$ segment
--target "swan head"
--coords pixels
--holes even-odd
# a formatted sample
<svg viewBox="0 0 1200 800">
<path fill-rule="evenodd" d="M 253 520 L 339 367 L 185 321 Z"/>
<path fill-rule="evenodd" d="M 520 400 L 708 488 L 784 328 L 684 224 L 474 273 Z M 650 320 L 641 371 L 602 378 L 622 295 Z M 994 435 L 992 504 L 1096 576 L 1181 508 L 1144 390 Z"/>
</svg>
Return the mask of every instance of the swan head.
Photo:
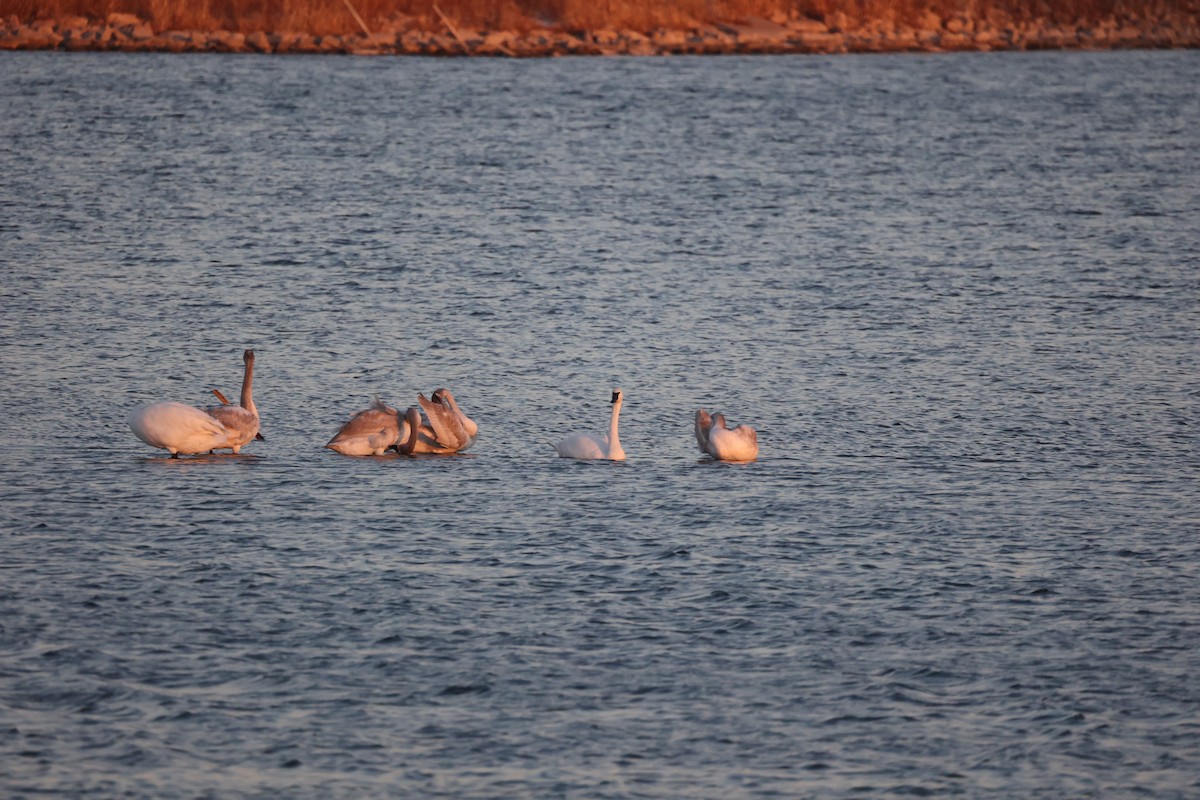
<svg viewBox="0 0 1200 800">
<path fill-rule="evenodd" d="M 622 392 L 620 388 L 614 388 L 612 391 L 612 397 L 610 403 L 615 404 L 622 399 Z"/>
<path fill-rule="evenodd" d="M 243 356 L 243 360 L 245 364 L 253 364 L 255 359 L 255 355 L 253 349 L 245 349 Z"/>
<path fill-rule="evenodd" d="M 726 421 L 724 415 L 721 413 L 716 413 L 711 416 L 713 427 L 716 428 L 726 429 Z"/>
</svg>

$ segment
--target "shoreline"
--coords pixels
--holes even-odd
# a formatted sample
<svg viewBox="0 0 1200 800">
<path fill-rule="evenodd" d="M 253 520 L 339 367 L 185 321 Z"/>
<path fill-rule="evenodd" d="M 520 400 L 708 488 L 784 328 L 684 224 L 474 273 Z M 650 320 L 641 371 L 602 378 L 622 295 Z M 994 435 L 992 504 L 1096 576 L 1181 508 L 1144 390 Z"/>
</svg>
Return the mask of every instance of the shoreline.
<svg viewBox="0 0 1200 800">
<path fill-rule="evenodd" d="M 822 20 L 804 18 L 775 21 L 759 18 L 645 32 L 625 29 L 570 31 L 548 26 L 524 31 L 476 31 L 412 20 L 398 29 L 367 33 L 319 35 L 302 32 L 240 32 L 221 30 L 154 30 L 147 22 L 131 14 L 114 13 L 103 19 L 72 17 L 21 22 L 14 16 L 0 22 L 0 50 L 120 51 L 129 52 L 471 56 L 529 58 L 564 56 L 629 56 L 870 53 L 1053 50 L 1178 49 L 1200 48 L 1200 19 L 1192 15 L 1063 24 L 1047 21 L 994 23 L 960 17 L 944 19 L 931 15 L 916 25 L 869 22 L 851 29 L 841 14 Z"/>
</svg>

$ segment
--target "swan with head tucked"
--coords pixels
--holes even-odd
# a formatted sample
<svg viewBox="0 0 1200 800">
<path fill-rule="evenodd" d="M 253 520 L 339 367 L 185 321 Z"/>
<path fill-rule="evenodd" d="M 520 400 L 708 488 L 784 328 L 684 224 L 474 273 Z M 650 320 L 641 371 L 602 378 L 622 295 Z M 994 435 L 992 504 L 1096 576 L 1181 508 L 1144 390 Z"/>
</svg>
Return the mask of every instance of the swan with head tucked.
<svg viewBox="0 0 1200 800">
<path fill-rule="evenodd" d="M 614 388 L 612 394 L 612 409 L 608 434 L 597 436 L 589 434 L 576 434 L 560 441 L 556 446 L 559 457 L 589 460 L 609 460 L 620 461 L 625 459 L 625 453 L 621 446 L 618 435 L 619 416 L 624 396 L 619 388 Z"/>
<path fill-rule="evenodd" d="M 355 414 L 334 436 L 325 447 L 341 454 L 351 456 L 381 455 L 390 448 L 396 447 L 401 441 L 401 423 L 399 413 L 375 396 L 371 407 Z"/>
<path fill-rule="evenodd" d="M 129 415 L 128 422 L 133 432 L 140 440 L 153 447 L 166 449 L 174 459 L 180 454 L 191 455 L 229 447 L 234 434 L 217 420 L 200 409 L 177 402 L 160 402 L 135 408 Z"/>
<path fill-rule="evenodd" d="M 741 424 L 732 429 L 728 428 L 723 414 L 717 413 L 710 416 L 702 407 L 696 412 L 694 430 L 698 445 L 702 451 L 718 461 L 747 462 L 756 460 L 759 448 L 755 429 L 745 424 Z"/>
<path fill-rule="evenodd" d="M 216 449 L 230 448 L 234 454 L 239 453 L 241 447 L 256 439 L 264 439 L 259 432 L 260 420 L 252 395 L 253 372 L 255 356 L 253 350 L 247 349 L 243 353 L 244 375 L 239 405 L 228 404 L 219 392 L 214 391 L 223 405 L 206 408 L 205 412 L 221 423 L 230 433 L 228 443 Z"/>
</svg>

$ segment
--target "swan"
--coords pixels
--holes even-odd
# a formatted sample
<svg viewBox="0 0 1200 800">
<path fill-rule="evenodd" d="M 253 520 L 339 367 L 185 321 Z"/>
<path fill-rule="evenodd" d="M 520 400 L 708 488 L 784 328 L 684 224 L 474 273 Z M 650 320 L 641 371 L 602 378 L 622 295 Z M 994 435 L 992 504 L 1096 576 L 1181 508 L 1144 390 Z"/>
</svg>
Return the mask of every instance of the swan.
<svg viewBox="0 0 1200 800">
<path fill-rule="evenodd" d="M 246 349 L 243 355 L 245 368 L 239 405 L 228 404 L 221 393 L 213 390 L 223 405 L 205 408 L 205 412 L 221 423 L 230 433 L 229 442 L 217 449 L 230 448 L 234 454 L 239 453 L 241 447 L 256 439 L 264 439 L 259 432 L 260 419 L 252 397 L 253 370 L 255 357 L 253 350 Z"/>
<path fill-rule="evenodd" d="M 181 453 L 186 455 L 209 452 L 215 449 L 230 447 L 234 434 L 215 418 L 197 408 L 176 402 L 159 402 L 138 407 L 129 414 L 128 422 L 134 434 L 142 441 L 154 447 L 167 450 L 174 459 Z"/>
<path fill-rule="evenodd" d="M 371 407 L 357 413 L 346 422 L 325 447 L 341 454 L 351 456 L 382 455 L 387 449 L 397 446 L 401 439 L 401 421 L 397 410 L 390 407 L 377 397 L 374 397 Z"/>
<path fill-rule="evenodd" d="M 458 419 L 467 437 L 466 443 L 461 446 L 460 450 L 468 448 L 476 441 L 478 434 L 478 425 L 462 412 L 451 392 L 445 388 L 439 388 L 432 393 L 432 400 L 438 403 L 447 403 Z"/>
<path fill-rule="evenodd" d="M 435 392 L 436 401 L 429 399 L 422 394 L 418 394 L 418 401 L 429 423 L 424 425 L 419 409 L 410 406 L 400 427 L 399 440 L 406 443 L 411 437 L 412 443 L 405 454 L 453 454 L 469 445 L 472 440 L 465 429 L 460 416 L 450 405 L 445 396 Z"/>
<path fill-rule="evenodd" d="M 720 413 L 710 415 L 702 408 L 695 413 L 695 433 L 700 449 L 718 461 L 747 462 L 756 460 L 758 453 L 757 435 L 755 429 L 745 424 L 741 424 L 732 429 L 727 427 L 724 415 Z"/>
<path fill-rule="evenodd" d="M 625 460 L 625 454 L 618 439 L 618 423 L 623 396 L 619 387 L 612 390 L 612 409 L 608 435 L 596 436 L 588 434 L 576 434 L 560 441 L 556 446 L 559 457 L 579 459 L 599 459 L 619 461 Z"/>
</svg>

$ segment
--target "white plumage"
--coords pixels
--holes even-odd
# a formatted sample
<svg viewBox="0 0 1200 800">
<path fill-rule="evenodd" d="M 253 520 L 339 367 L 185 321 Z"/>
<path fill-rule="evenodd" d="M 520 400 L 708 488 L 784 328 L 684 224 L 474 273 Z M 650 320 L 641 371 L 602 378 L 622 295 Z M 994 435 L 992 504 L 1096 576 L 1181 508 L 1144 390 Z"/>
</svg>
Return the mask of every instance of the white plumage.
<svg viewBox="0 0 1200 800">
<path fill-rule="evenodd" d="M 612 460 L 619 461 L 625 459 L 625 453 L 620 443 L 618 433 L 619 416 L 624 396 L 619 388 L 614 388 L 612 394 L 612 409 L 608 435 L 578 434 L 565 438 L 556 445 L 556 451 L 560 457 L 587 460 Z"/>
<path fill-rule="evenodd" d="M 746 462 L 756 460 L 759 448 L 755 429 L 745 424 L 741 424 L 732 429 L 727 428 L 725 417 L 719 413 L 710 415 L 702 408 L 696 412 L 694 430 L 699 448 L 716 460 L 735 462 Z"/>
<path fill-rule="evenodd" d="M 208 452 L 215 449 L 230 447 L 231 432 L 217 420 L 200 409 L 177 402 L 161 402 L 137 407 L 129 415 L 128 422 L 134 434 L 148 445 L 167 450 L 173 457 Z"/>
</svg>

